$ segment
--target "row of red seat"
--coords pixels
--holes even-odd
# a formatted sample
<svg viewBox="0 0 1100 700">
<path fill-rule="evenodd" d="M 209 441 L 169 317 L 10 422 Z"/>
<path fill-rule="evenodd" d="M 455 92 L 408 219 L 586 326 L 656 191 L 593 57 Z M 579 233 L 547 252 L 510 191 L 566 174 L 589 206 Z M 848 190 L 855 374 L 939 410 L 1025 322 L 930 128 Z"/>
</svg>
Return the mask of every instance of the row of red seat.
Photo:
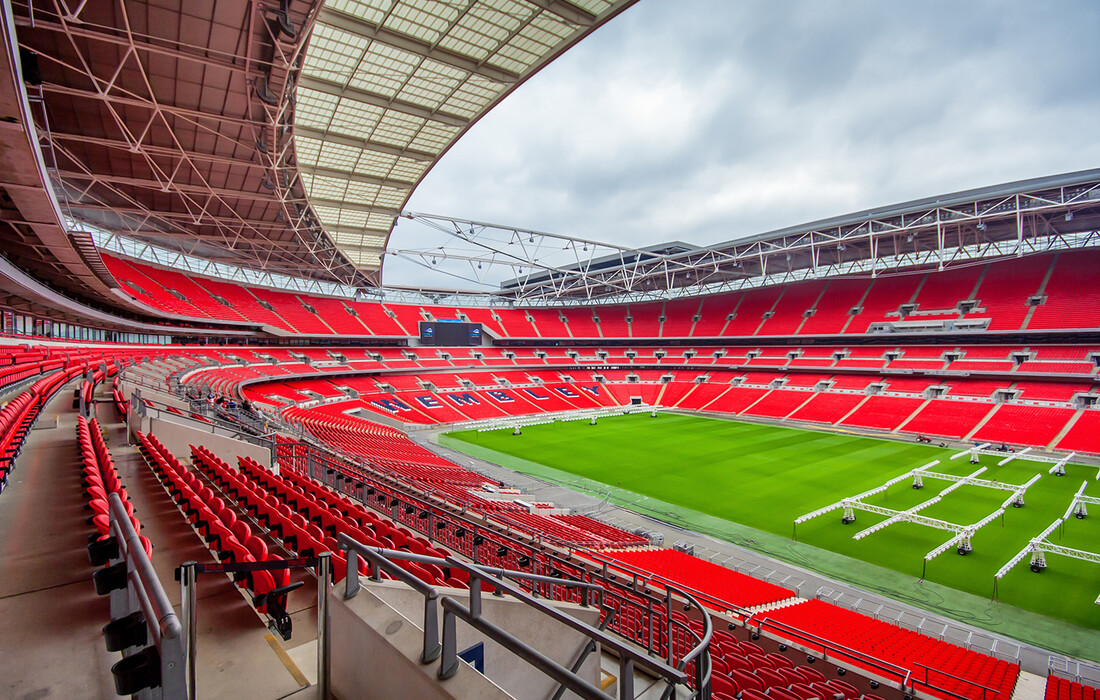
<svg viewBox="0 0 1100 700">
<path fill-rule="evenodd" d="M 919 689 L 926 684 L 975 700 L 988 700 L 994 696 L 1006 699 L 1011 696 L 1020 670 L 1019 664 L 1014 664 L 882 621 L 818 600 L 814 599 L 760 613 L 753 620 L 766 625 L 768 621 L 777 621 L 832 644 L 830 655 L 844 654 L 838 647 L 843 647 L 867 654 L 912 671 L 912 678 Z M 781 627 L 770 630 L 781 636 L 789 636 Z M 852 658 L 851 663 L 862 666 L 862 659 Z M 801 644 L 814 645 L 801 638 Z"/>
<path fill-rule="evenodd" d="M 80 373 L 79 366 L 70 369 L 55 371 L 39 380 L 26 390 L 18 394 L 0 409 L 0 493 L 6 488 L 9 476 L 15 467 L 15 461 L 19 454 L 25 440 L 45 403 L 69 380 Z"/>
<path fill-rule="evenodd" d="M 821 671 L 808 665 L 799 665 L 783 654 L 769 653 L 752 641 L 738 641 L 733 635 L 722 630 L 715 630 L 712 638 L 711 649 L 713 670 L 712 681 L 713 697 L 719 700 L 823 700 L 881 700 L 878 696 L 862 693 L 852 685 L 839 679 L 827 679 Z"/>
<path fill-rule="evenodd" d="M 503 379 L 515 384 L 532 384 L 537 377 L 549 382 L 561 381 L 553 368 L 569 366 L 568 372 L 575 372 L 574 365 L 585 365 L 605 376 L 625 380 L 627 374 L 636 374 L 641 382 L 658 381 L 662 375 L 677 371 L 671 366 L 734 370 L 864 370 L 869 376 L 883 371 L 885 377 L 903 381 L 909 373 L 944 380 L 943 371 L 957 371 L 959 379 L 980 377 L 985 373 L 1012 374 L 1027 382 L 1027 375 L 1071 375 L 1065 379 L 1087 383 L 1098 368 L 1092 358 L 1100 354 L 1100 345 L 1057 346 L 1073 360 L 1046 358 L 1048 347 L 1037 343 L 990 346 L 893 344 L 870 347 L 844 346 L 793 348 L 789 346 L 691 347 L 644 346 L 593 348 L 534 347 L 530 348 L 414 348 L 370 350 L 369 356 L 363 349 L 340 349 L 340 362 L 331 357 L 313 359 L 313 366 L 297 358 L 275 356 L 286 352 L 272 349 L 208 351 L 209 356 L 234 367 L 213 368 L 210 377 L 248 369 L 248 377 L 356 370 L 412 370 L 439 372 L 454 369 L 466 370 L 460 378 L 443 372 L 431 378 L 442 388 L 459 388 L 458 379 L 472 381 L 477 387 L 498 386 Z M 344 384 L 361 392 L 373 392 L 385 385 L 398 389 L 419 389 L 409 375 L 391 374 L 355 384 Z M 1000 359 L 970 361 L 970 355 L 984 356 L 995 352 Z M 327 385 L 325 394 L 333 395 L 334 388 Z M 942 355 L 962 356 L 952 361 Z M 246 368 L 238 366 L 242 361 L 250 365 Z"/>
<path fill-rule="evenodd" d="M 360 409 L 411 423 L 432 424 L 597 407 L 603 405 L 628 405 L 637 396 L 650 405 L 760 417 L 962 439 L 984 422 L 973 438 L 991 442 L 1042 447 L 1050 445 L 1070 421 L 1077 421 L 1054 448 L 1082 452 L 1100 452 L 1100 434 L 1084 429 L 1094 424 L 1096 410 L 1067 408 L 1067 396 L 1057 400 L 1061 405 L 994 403 L 988 395 L 993 389 L 985 388 L 987 400 L 977 401 L 968 398 L 968 382 L 955 380 L 945 398 L 929 399 L 912 395 L 875 395 L 829 390 L 812 391 L 729 384 L 726 377 L 712 371 L 715 381 L 659 384 L 562 384 L 562 388 L 578 398 L 597 391 L 601 398 L 585 405 L 527 399 L 522 388 L 445 391 L 421 390 L 364 395 L 305 409 L 295 407 L 284 410 L 284 416 L 305 426 L 321 440 L 358 457 L 383 464 L 394 473 L 422 483 L 436 482 L 477 486 L 484 478 L 455 472 L 452 465 L 435 463 L 430 470 L 391 457 L 405 439 L 387 434 L 384 447 L 355 433 L 364 429 L 365 421 L 343 417 L 345 411 Z M 265 385 L 251 385 L 249 395 L 255 400 L 267 402 Z M 549 398 L 554 389 L 543 385 L 530 391 Z M 864 386 L 876 377 L 863 377 Z M 766 377 L 752 381 L 771 381 Z"/>
<path fill-rule="evenodd" d="M 960 319 L 988 321 L 989 330 L 1056 329 L 1097 329 L 1100 325 L 1100 304 L 1085 303 L 1080 295 L 1100 261 L 1100 250 L 1081 250 L 998 261 L 957 270 L 938 271 L 926 269 L 891 275 L 815 280 L 684 300 L 583 309 L 493 309 L 403 305 L 301 295 L 190 276 L 184 273 L 104 254 L 104 261 L 133 297 L 169 313 L 234 321 L 248 320 L 307 335 L 353 334 L 392 337 L 416 337 L 420 320 L 465 319 L 482 323 L 491 334 L 507 338 L 635 338 L 775 336 L 866 333 L 874 323 Z M 965 312 L 958 307 L 963 300 L 979 302 Z M 322 310 L 334 321 L 327 324 L 320 314 Z M 1028 302 L 1033 296 L 1041 300 L 1037 307 Z"/>
<path fill-rule="evenodd" d="M 562 516 L 534 514 L 523 510 L 496 514 L 492 517 L 496 520 L 514 526 L 523 531 L 533 533 L 564 546 L 598 549 L 625 547 L 650 544 L 648 538 L 641 537 L 601 523 L 600 535 L 583 520 L 568 521 L 561 518 L 582 516 Z"/>
<path fill-rule="evenodd" d="M 117 412 L 122 419 L 125 419 L 129 412 L 129 402 L 123 395 L 118 377 L 116 376 L 113 382 L 111 391 L 114 404 Z"/>
<path fill-rule="evenodd" d="M 614 550 L 601 552 L 597 560 L 605 559 L 627 571 L 632 569 L 648 573 L 709 597 L 713 600 L 746 609 L 774 603 L 791 598 L 796 594 L 792 591 L 674 549 L 636 549 L 632 550 Z"/>
<path fill-rule="evenodd" d="M 1052 674 L 1048 676 L 1043 700 L 1093 700 L 1100 697 L 1100 689 L 1080 682 L 1059 677 Z"/>
<path fill-rule="evenodd" d="M 253 535 L 247 523 L 238 517 L 232 505 L 216 495 L 204 482 L 189 470 L 154 436 L 137 432 L 140 450 L 146 461 L 197 533 L 202 537 L 217 559 L 224 562 L 250 563 L 283 560 L 279 556 L 270 552 L 262 539 Z M 291 621 L 286 609 L 287 596 L 291 589 L 288 569 L 277 569 L 269 571 L 255 571 L 234 575 L 234 582 L 241 586 L 251 595 L 253 604 L 260 613 L 269 615 L 284 637 L 289 637 Z"/>
<path fill-rule="evenodd" d="M 233 470 L 208 450 L 192 447 L 193 460 L 209 477 L 286 547 L 302 556 L 315 556 L 322 552 L 332 552 L 335 580 L 342 580 L 346 574 L 346 557 L 338 550 L 335 536 L 344 533 L 365 544 L 393 549 L 404 549 L 416 554 L 445 557 L 448 553 L 436 549 L 425 539 L 399 527 L 357 504 L 289 471 L 286 476 L 277 475 L 248 458 L 238 457 L 239 470 Z M 464 583 L 431 565 L 402 562 L 401 566 L 428 583 L 464 587 Z M 365 560 L 360 560 L 360 573 L 367 574 L 371 569 Z"/>
<path fill-rule="evenodd" d="M 93 513 L 89 520 L 95 528 L 94 540 L 101 540 L 110 536 L 110 520 L 108 496 L 113 493 L 118 495 L 147 555 L 152 556 L 152 542 L 140 533 L 143 526 L 136 515 L 128 494 L 122 483 L 96 419 L 89 421 L 83 416 L 78 416 L 76 434 L 78 447 L 81 453 L 83 493 L 87 501 L 86 506 Z"/>
</svg>

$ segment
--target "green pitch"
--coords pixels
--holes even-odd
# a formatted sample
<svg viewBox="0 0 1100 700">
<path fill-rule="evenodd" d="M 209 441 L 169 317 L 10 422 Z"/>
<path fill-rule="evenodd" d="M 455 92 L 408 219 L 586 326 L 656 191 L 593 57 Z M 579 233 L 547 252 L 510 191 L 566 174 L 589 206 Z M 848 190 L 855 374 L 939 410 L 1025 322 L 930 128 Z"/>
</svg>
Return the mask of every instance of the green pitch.
<svg viewBox="0 0 1100 700">
<path fill-rule="evenodd" d="M 991 604 L 994 572 L 1065 511 L 1082 480 L 1089 479 L 1088 495 L 1097 494 L 1096 467 L 1070 465 L 1064 478 L 1047 475 L 1049 464 L 1018 460 L 998 468 L 998 458 L 982 457 L 983 478 L 1020 485 L 1038 473 L 1043 476 L 1026 494 L 1026 508 L 1008 508 L 1002 520 L 986 526 L 973 539 L 974 552 L 961 557 L 953 549 L 928 563 L 925 583 L 920 583 L 924 555 L 954 535 L 950 532 L 907 523 L 894 524 L 857 542 L 851 536 L 886 517 L 858 511 L 856 523 L 843 526 L 839 509 L 792 529 L 796 517 L 878 486 L 889 479 L 936 459 L 943 460 L 932 470 L 963 475 L 976 470 L 964 459 L 949 461 L 952 450 L 867 437 L 662 413 L 600 419 L 596 427 L 582 421 L 525 427 L 519 437 L 506 430 L 456 432 L 444 437 L 446 444 L 513 469 L 589 491 L 611 492 L 613 500 L 635 509 L 910 602 L 1052 648 L 1095 658 L 1100 654 L 1100 605 L 1093 604 L 1100 592 L 1100 565 L 1049 554 L 1047 571 L 1032 574 L 1025 560 L 998 584 L 998 604 Z M 1011 492 L 964 485 L 920 513 L 960 525 L 974 523 L 996 510 Z M 865 501 L 900 511 L 930 499 L 952 482 L 926 480 L 924 489 L 913 490 L 908 479 Z M 1100 511 L 1085 520 L 1070 519 L 1056 543 L 1092 552 L 1100 552 Z M 1007 605 L 1040 614 L 1020 616 Z M 1048 618 L 1068 621 L 1087 629 L 1071 628 Z"/>
</svg>

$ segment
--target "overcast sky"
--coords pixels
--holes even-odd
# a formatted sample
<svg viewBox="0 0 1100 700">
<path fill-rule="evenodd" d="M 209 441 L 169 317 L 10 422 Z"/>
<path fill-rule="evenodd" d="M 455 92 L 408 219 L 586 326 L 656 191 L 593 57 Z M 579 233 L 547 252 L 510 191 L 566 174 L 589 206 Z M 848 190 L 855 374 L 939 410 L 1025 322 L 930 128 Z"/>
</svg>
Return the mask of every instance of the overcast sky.
<svg viewBox="0 0 1100 700">
<path fill-rule="evenodd" d="M 1100 167 L 1100 2 L 1095 0 L 925 1 L 904 3 L 869 0 L 642 0 L 548 66 L 489 113 L 452 148 L 415 192 L 406 209 L 487 221 L 634 246 L 676 240 L 705 245 L 881 205 L 1033 177 Z M 427 283 L 418 269 L 390 258 L 384 282 L 393 285 Z M 390 247 L 413 247 L 425 230 L 402 220 Z M 440 277 L 438 286 L 471 286 Z"/>
</svg>

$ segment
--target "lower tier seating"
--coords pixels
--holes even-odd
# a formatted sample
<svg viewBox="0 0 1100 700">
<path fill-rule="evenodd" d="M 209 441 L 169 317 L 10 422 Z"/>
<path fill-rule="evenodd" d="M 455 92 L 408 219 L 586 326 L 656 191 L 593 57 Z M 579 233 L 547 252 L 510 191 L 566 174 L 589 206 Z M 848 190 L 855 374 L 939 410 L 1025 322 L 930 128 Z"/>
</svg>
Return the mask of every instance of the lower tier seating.
<svg viewBox="0 0 1100 700">
<path fill-rule="evenodd" d="M 871 655 L 911 671 L 918 687 L 928 684 L 974 700 L 1007 699 L 1011 697 L 1020 670 L 1018 665 L 976 652 L 882 621 L 815 599 L 761 613 L 754 619 L 758 622 L 775 621 L 788 625 L 828 643 Z M 830 655 L 841 654 L 836 650 L 830 650 Z M 774 629 L 778 634 L 783 635 L 782 629 Z"/>
<path fill-rule="evenodd" d="M 752 577 L 682 552 L 670 549 L 612 550 L 600 554 L 607 559 L 660 577 L 676 584 L 741 608 L 752 608 L 794 597 L 793 591 Z"/>
<path fill-rule="evenodd" d="M 1045 689 L 1044 700 L 1093 700 L 1100 697 L 1100 689 L 1074 681 L 1049 674 Z"/>
</svg>

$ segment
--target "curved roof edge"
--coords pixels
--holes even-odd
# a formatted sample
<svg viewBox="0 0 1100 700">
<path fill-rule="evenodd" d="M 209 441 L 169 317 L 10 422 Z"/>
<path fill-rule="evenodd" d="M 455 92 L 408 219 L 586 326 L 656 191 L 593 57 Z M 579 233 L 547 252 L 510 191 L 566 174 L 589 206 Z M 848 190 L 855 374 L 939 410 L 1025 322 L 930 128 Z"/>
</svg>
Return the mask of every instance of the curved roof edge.
<svg viewBox="0 0 1100 700">
<path fill-rule="evenodd" d="M 380 283 L 384 256 L 398 215 L 415 190 L 443 155 L 493 107 L 575 44 L 637 2 L 633 0 L 475 0 L 462 9 L 416 0 L 401 0 L 385 11 L 358 0 L 329 0 L 316 18 L 296 87 L 293 138 L 297 166 L 311 208 L 332 241 L 364 274 Z"/>
</svg>

